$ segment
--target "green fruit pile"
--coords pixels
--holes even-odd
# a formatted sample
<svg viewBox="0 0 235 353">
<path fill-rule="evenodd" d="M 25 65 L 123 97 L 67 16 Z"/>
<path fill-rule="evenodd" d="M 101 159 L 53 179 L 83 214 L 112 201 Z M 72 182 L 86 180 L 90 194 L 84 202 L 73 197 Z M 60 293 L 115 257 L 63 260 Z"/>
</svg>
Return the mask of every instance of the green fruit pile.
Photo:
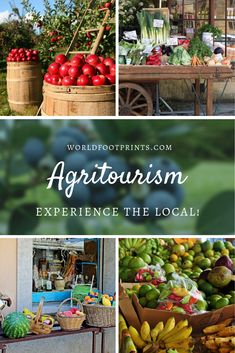
<svg viewBox="0 0 235 353">
<path fill-rule="evenodd" d="M 192 279 L 198 279 L 200 275 L 204 270 L 212 268 L 216 262 L 222 255 L 226 255 L 230 257 L 235 265 L 235 249 L 231 242 L 223 242 L 222 240 L 218 240 L 213 243 L 209 240 L 202 242 L 198 241 L 194 244 L 190 240 L 185 243 L 181 244 L 175 244 L 171 250 L 172 252 L 169 258 L 169 262 L 175 267 L 176 272 L 184 274 Z"/>
<path fill-rule="evenodd" d="M 136 274 L 140 268 L 144 268 L 148 265 L 154 265 L 159 264 L 163 266 L 165 261 L 169 258 L 169 251 L 164 240 L 156 239 L 129 238 L 128 238 L 126 238 L 119 241 L 119 275 L 120 279 L 124 282 L 133 282 Z"/>
<path fill-rule="evenodd" d="M 138 293 L 139 301 L 139 302 L 141 306 L 149 308 L 154 309 L 157 307 L 158 303 L 158 299 L 160 295 L 160 289 L 155 287 L 154 285 L 149 284 L 145 284 L 141 286 Z"/>
</svg>

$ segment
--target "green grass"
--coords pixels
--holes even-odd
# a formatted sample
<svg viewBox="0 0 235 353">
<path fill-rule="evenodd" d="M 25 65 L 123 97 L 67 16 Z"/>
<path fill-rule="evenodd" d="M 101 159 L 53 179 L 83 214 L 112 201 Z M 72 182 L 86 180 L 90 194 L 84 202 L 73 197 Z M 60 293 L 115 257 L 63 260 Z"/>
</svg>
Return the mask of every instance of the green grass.
<svg viewBox="0 0 235 353">
<path fill-rule="evenodd" d="M 0 71 L 0 116 L 35 116 L 37 112 L 38 108 L 34 106 L 31 106 L 26 109 L 25 110 L 23 113 L 19 113 L 12 111 L 8 103 L 7 92 L 6 78 L 6 74 L 3 70 L 3 72 Z"/>
</svg>

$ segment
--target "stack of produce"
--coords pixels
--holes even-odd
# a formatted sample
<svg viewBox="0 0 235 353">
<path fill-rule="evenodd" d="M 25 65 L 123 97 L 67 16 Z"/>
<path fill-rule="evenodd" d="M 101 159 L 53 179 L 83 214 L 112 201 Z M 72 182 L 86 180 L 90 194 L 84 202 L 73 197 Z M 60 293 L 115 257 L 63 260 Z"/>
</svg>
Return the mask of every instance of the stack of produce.
<svg viewBox="0 0 235 353">
<path fill-rule="evenodd" d="M 83 304 L 100 304 L 106 306 L 115 306 L 115 295 L 113 296 L 110 295 L 105 293 L 104 294 L 100 294 L 100 293 L 96 291 L 92 291 L 87 295 L 85 296 Z"/>
<path fill-rule="evenodd" d="M 54 85 L 61 86 L 93 86 L 110 85 L 115 84 L 116 68 L 114 59 L 108 57 L 106 58 L 92 54 L 85 56 L 81 54 L 76 54 L 70 61 L 64 54 L 60 54 L 55 58 L 55 62 L 51 63 L 48 68 L 47 72 L 44 77 L 44 82 Z"/>
<path fill-rule="evenodd" d="M 201 337 L 201 341 L 202 343 L 206 348 L 209 352 L 229 353 L 233 353 L 235 350 L 235 326 L 232 325 L 234 318 L 231 318 L 218 323 L 218 324 L 206 327 L 203 331 L 205 335 L 205 336 Z"/>
<path fill-rule="evenodd" d="M 55 321 L 53 317 L 49 315 L 42 315 L 40 319 L 43 324 L 48 325 L 54 324 Z M 25 307 L 23 310 L 23 314 L 26 316 L 29 321 L 31 321 L 35 319 L 36 315 L 36 314 L 32 312 L 32 311 Z"/>
<path fill-rule="evenodd" d="M 120 279 L 124 282 L 146 282 L 142 286 L 136 285 L 129 289 L 125 289 L 130 296 L 135 293 L 139 298 L 140 304 L 144 307 L 183 312 L 191 313 L 201 311 L 218 309 L 231 304 L 235 304 L 234 277 L 233 273 L 234 269 L 235 253 L 234 247 L 231 242 L 227 241 L 217 240 L 214 243 L 208 240 L 203 242 L 193 239 L 177 239 L 173 240 L 149 239 L 124 239 L 120 241 Z M 177 295 L 176 291 L 181 294 L 173 300 L 173 296 Z M 193 308 L 188 305 L 192 304 Z"/>
<path fill-rule="evenodd" d="M 154 38 L 156 30 L 154 29 L 144 32 L 149 36 L 145 38 L 151 38 L 152 48 L 152 54 L 146 58 L 145 53 L 146 45 L 145 47 L 143 43 L 139 42 L 138 45 L 139 50 L 138 55 L 139 59 L 135 57 L 134 60 L 130 54 L 135 47 L 131 44 L 124 44 L 123 41 L 119 44 L 123 48 L 128 48 L 128 53 L 127 55 L 133 65 L 143 64 L 146 62 L 147 65 L 154 65 L 158 66 L 163 65 L 173 65 L 194 66 L 230 66 L 233 59 L 234 61 L 234 56 L 230 56 L 226 57 L 223 56 L 223 50 L 219 47 L 215 49 L 213 53 L 209 47 L 197 36 L 190 40 L 178 40 L 178 45 L 173 47 L 169 46 L 167 47 L 162 43 L 166 43 L 166 41 L 159 40 Z M 142 14 L 141 19 L 145 20 Z M 160 47 L 157 45 L 161 45 Z"/>
<path fill-rule="evenodd" d="M 169 257 L 169 251 L 164 240 L 154 239 L 144 239 L 140 238 L 130 239 L 126 238 L 119 241 L 119 254 L 120 262 L 119 266 L 120 274 L 119 272 L 120 278 L 123 282 L 134 282 L 136 275 L 140 269 L 145 268 L 147 269 L 147 264 L 155 265 L 157 264 L 164 265 L 164 261 Z"/>
<path fill-rule="evenodd" d="M 165 324 L 162 321 L 157 323 L 155 327 L 152 330 L 146 320 L 142 324 L 139 332 L 132 326 L 127 327 L 124 320 L 120 314 L 119 321 L 119 332 L 121 339 L 124 333 L 124 337 L 130 334 L 132 341 L 138 350 L 144 353 L 182 353 L 191 352 L 193 349 L 193 340 L 191 336 L 192 331 L 192 327 L 188 325 L 188 320 L 181 320 L 176 325 L 174 317 L 169 318 Z M 128 340 L 130 345 L 132 343 Z M 125 343 L 123 346 L 125 347 Z"/>
<path fill-rule="evenodd" d="M 35 62 L 39 61 L 39 51 L 37 50 L 21 48 L 19 49 L 15 48 L 11 50 L 6 59 L 7 62 L 20 62 L 35 61 Z"/>
</svg>

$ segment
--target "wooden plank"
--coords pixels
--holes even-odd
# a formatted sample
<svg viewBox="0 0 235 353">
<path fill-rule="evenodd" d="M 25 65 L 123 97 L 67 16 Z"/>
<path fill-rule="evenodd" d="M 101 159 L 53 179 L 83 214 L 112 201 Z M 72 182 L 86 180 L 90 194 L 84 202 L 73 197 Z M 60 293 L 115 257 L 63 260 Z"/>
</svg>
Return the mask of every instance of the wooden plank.
<svg viewBox="0 0 235 353">
<path fill-rule="evenodd" d="M 200 104 L 198 100 L 200 96 L 200 79 L 196 79 L 195 82 L 195 90 L 194 107 L 194 114 L 195 116 L 199 116 L 200 114 Z"/>
<path fill-rule="evenodd" d="M 212 116 L 213 114 L 213 80 L 209 79 L 208 81 L 207 79 L 207 94 L 206 111 L 206 115 L 208 116 Z"/>
<path fill-rule="evenodd" d="M 133 67 L 127 65 L 127 69 L 119 68 L 119 78 L 121 82 L 126 81 L 140 82 L 143 80 L 153 82 L 156 80 L 173 79 L 177 80 L 182 79 L 210 79 L 218 79 L 223 80 L 227 78 L 232 78 L 235 74 L 234 70 L 229 69 L 231 68 L 224 67 L 208 68 L 208 70 L 204 67 L 200 68 L 188 67 L 177 68 L 168 66 L 160 67 L 152 67 L 152 66 L 145 68 L 144 66 L 142 67 L 139 66 Z"/>
</svg>

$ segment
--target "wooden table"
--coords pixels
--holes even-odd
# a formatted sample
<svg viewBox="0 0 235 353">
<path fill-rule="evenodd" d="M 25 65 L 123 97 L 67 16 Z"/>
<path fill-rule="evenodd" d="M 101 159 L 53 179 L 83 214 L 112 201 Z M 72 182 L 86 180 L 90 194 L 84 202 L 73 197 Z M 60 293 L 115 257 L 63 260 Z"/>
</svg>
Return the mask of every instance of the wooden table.
<svg viewBox="0 0 235 353">
<path fill-rule="evenodd" d="M 169 65 L 161 66 L 137 65 L 119 65 L 119 74 L 120 88 L 122 88 L 129 84 L 137 84 L 141 87 L 143 84 L 158 83 L 162 80 L 193 80 L 195 83 L 195 93 L 194 112 L 196 116 L 200 115 L 200 80 L 207 80 L 206 106 L 206 115 L 213 115 L 213 82 L 219 80 L 226 80 L 235 77 L 235 70 L 234 70 L 227 66 L 198 66 L 194 67 L 188 66 L 173 66 Z M 133 114 L 137 116 L 142 114 Z M 142 100 L 142 105 L 144 104 Z"/>
<path fill-rule="evenodd" d="M 101 353 L 105 353 L 103 349 L 104 349 L 104 342 L 103 344 L 104 339 L 103 335 L 104 335 L 103 331 L 99 328 L 95 327 L 83 327 L 79 330 L 75 331 L 64 331 L 59 328 L 60 327 L 55 327 L 50 334 L 40 335 L 38 335 L 30 334 L 23 338 L 17 339 L 13 339 L 7 338 L 0 334 L 0 352 L 3 353 L 7 353 L 7 346 L 10 344 L 18 343 L 27 341 L 31 341 L 50 338 L 60 337 L 70 335 L 80 334 L 87 333 L 92 333 L 92 353 L 96 353 L 96 335 L 100 333 L 102 334 L 102 338 L 101 343 L 102 341 Z"/>
</svg>

